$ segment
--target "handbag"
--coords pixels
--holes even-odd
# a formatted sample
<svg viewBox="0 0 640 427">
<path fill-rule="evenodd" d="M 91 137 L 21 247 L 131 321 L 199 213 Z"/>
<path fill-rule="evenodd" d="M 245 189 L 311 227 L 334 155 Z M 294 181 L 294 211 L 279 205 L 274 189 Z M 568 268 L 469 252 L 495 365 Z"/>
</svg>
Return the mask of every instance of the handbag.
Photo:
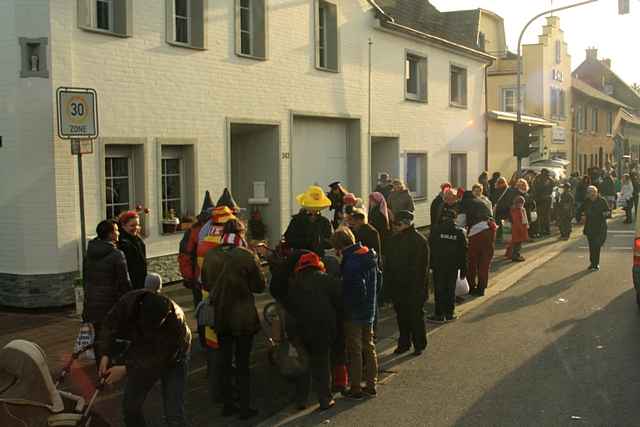
<svg viewBox="0 0 640 427">
<path fill-rule="evenodd" d="M 533 223 L 537 221 L 538 217 L 538 215 L 536 211 L 533 211 L 529 214 L 531 214 L 531 222 Z"/>
<path fill-rule="evenodd" d="M 87 360 L 91 361 L 95 360 L 95 353 L 93 348 L 86 349 L 88 347 L 92 347 L 95 343 L 95 331 L 93 325 L 90 323 L 83 323 L 80 328 L 78 335 L 75 342 L 74 349 L 74 353 L 79 353 L 79 359 Z"/>
<path fill-rule="evenodd" d="M 456 297 L 463 296 L 469 294 L 470 290 L 470 287 L 468 281 L 466 277 L 463 279 L 460 278 L 460 272 L 458 269 L 458 275 L 456 283 L 455 295 Z"/>
</svg>

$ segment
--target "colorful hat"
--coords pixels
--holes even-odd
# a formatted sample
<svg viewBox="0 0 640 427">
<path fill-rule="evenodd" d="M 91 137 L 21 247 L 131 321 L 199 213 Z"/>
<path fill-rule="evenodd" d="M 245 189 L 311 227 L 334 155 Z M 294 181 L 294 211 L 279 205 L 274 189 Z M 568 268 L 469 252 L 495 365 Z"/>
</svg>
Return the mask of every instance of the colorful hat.
<svg viewBox="0 0 640 427">
<path fill-rule="evenodd" d="M 216 208 L 217 207 L 225 206 L 229 208 L 234 212 L 238 212 L 240 209 L 228 188 L 224 188 L 223 192 L 216 204 Z"/>
<path fill-rule="evenodd" d="M 310 186 L 305 193 L 301 194 L 296 197 L 297 202 L 304 208 L 315 209 L 321 210 L 327 208 L 331 206 L 331 201 L 325 194 L 321 187 L 317 186 Z"/>
<path fill-rule="evenodd" d="M 316 253 L 309 252 L 302 255 L 299 259 L 295 267 L 294 271 L 299 272 L 303 270 L 311 268 L 325 272 L 325 268 L 324 264 Z"/>
<path fill-rule="evenodd" d="M 214 207 L 210 194 L 211 193 L 207 190 L 204 197 L 202 207 L 199 215 L 198 216 L 198 220 L 202 221 L 201 222 L 206 220 L 209 216 L 213 207 Z"/>
<path fill-rule="evenodd" d="M 213 209 L 211 215 L 212 219 L 215 224 L 223 224 L 233 219 L 237 219 L 233 212 L 229 207 L 225 206 L 218 206 Z"/>
</svg>

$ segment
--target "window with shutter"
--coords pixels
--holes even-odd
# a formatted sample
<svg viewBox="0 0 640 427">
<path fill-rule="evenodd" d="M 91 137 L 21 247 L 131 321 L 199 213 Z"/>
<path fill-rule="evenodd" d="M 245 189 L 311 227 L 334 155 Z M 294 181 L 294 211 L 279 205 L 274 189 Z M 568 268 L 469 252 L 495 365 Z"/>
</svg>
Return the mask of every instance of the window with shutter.
<svg viewBox="0 0 640 427">
<path fill-rule="evenodd" d="M 321 0 L 317 0 L 316 7 L 316 67 L 322 70 L 334 71 L 338 71 L 339 62 L 338 59 L 338 35 L 337 8 L 336 4 L 328 1 Z"/>
<path fill-rule="evenodd" d="M 427 58 L 407 53 L 405 60 L 405 78 L 406 82 L 405 89 L 405 98 L 411 100 L 426 102 L 427 100 Z"/>
<path fill-rule="evenodd" d="M 467 107 L 467 69 L 458 66 L 452 65 L 450 67 L 450 104 L 459 107 Z"/>
<path fill-rule="evenodd" d="M 98 32 L 104 34 L 122 37 L 128 37 L 132 36 L 133 0 L 78 0 L 77 7 L 78 25 L 82 30 Z"/>
<path fill-rule="evenodd" d="M 267 27 L 266 22 L 266 0 L 236 0 L 236 52 L 239 56 L 243 56 L 255 59 L 266 59 L 266 43 L 267 35 L 266 31 Z"/>
<path fill-rule="evenodd" d="M 207 0 L 166 0 L 165 6 L 166 10 L 166 42 L 175 46 L 197 49 L 206 49 L 206 18 Z"/>
</svg>

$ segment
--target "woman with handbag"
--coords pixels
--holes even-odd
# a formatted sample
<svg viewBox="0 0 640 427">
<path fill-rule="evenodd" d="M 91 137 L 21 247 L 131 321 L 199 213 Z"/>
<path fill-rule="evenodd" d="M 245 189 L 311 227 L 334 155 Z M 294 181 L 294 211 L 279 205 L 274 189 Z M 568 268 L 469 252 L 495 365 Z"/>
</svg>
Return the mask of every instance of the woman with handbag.
<svg viewBox="0 0 640 427">
<path fill-rule="evenodd" d="M 246 242 L 244 238 L 244 226 L 238 220 L 229 220 L 224 227 L 221 245 L 207 252 L 203 263 L 202 272 L 203 282 L 209 285 L 209 303 L 214 312 L 214 328 L 218 336 L 222 358 L 220 370 L 222 391 L 224 401 L 223 416 L 230 416 L 237 413 L 240 419 L 248 419 L 256 415 L 257 411 L 250 407 L 250 372 L 249 365 L 254 336 L 261 328 L 255 304 L 254 293 L 264 292 L 266 282 L 258 257 L 246 248 Z M 235 357 L 235 371 L 237 378 L 240 397 L 239 408 L 233 403 L 232 380 L 234 355 Z"/>
</svg>

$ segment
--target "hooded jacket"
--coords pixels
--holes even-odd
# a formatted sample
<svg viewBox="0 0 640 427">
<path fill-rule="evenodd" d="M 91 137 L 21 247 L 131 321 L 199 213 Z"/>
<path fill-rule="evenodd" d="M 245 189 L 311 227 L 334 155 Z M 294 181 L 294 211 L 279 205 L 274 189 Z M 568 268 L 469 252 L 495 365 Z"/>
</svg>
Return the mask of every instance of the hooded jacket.
<svg viewBox="0 0 640 427">
<path fill-rule="evenodd" d="M 86 322 L 97 323 L 101 322 L 120 297 L 132 289 L 129 277 L 125 256 L 116 246 L 113 242 L 95 238 L 88 243 L 87 256 L 83 268 L 83 277 L 85 289 L 85 303 L 83 317 Z"/>
<path fill-rule="evenodd" d="M 115 350 L 112 346 L 115 339 L 122 339 L 132 342 L 125 356 L 125 362 L 128 371 L 152 379 L 160 377 L 182 357 L 189 350 L 191 342 L 191 332 L 185 320 L 183 311 L 173 300 L 161 295 L 155 294 L 167 300 L 171 308 L 161 327 L 157 329 L 145 330 L 140 319 L 140 308 L 143 299 L 153 292 L 145 289 L 130 291 L 122 297 L 108 314 L 103 324 L 99 338 L 99 345 L 103 352 L 113 359 Z"/>
<path fill-rule="evenodd" d="M 346 248 L 342 252 L 343 257 L 341 268 L 343 283 L 343 297 L 345 309 L 345 320 L 360 324 L 372 324 L 374 319 L 377 296 L 376 294 L 377 274 L 377 253 L 359 243 Z"/>
<path fill-rule="evenodd" d="M 133 289 L 140 289 L 144 288 L 144 284 L 147 274 L 147 270 L 146 247 L 144 241 L 139 237 L 128 233 L 121 228 L 119 240 L 117 246 L 124 254 L 127 262 L 127 266 L 131 282 Z"/>
</svg>

